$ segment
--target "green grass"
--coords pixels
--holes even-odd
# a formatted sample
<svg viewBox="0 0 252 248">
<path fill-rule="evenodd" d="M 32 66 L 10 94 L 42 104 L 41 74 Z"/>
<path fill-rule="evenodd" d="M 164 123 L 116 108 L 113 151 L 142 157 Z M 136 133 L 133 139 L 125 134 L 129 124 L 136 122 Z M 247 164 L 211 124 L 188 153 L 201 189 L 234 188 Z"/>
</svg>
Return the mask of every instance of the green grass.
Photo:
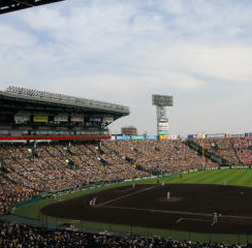
<svg viewBox="0 0 252 248">
<path fill-rule="evenodd" d="M 200 184 L 219 184 L 223 185 L 226 182 L 227 185 L 231 185 L 242 186 L 252 187 L 252 170 L 216 170 L 214 171 L 208 171 L 194 172 L 186 174 L 183 174 L 182 178 L 181 180 L 179 175 L 175 175 L 167 177 L 160 177 L 160 182 L 171 183 L 179 183 Z M 152 183 L 157 180 L 152 180 L 145 181 L 145 183 Z"/>
<path fill-rule="evenodd" d="M 223 241 L 232 242 L 241 242 L 252 241 L 252 236 L 232 235 L 216 235 L 201 233 L 180 232 L 178 231 L 154 229 L 138 227 L 134 227 L 101 223 L 96 223 L 84 221 L 61 219 L 57 219 L 57 223 L 71 223 L 78 227 L 84 227 L 89 230 L 105 230 L 123 233 L 132 233 L 147 236 L 159 235 L 166 238 L 171 235 L 173 239 L 209 240 L 213 240 L 217 242 Z M 183 174 L 182 178 L 177 174 L 165 177 L 159 177 L 159 182 L 171 183 L 210 184 L 219 184 L 223 185 L 225 183 L 229 185 L 243 186 L 252 187 L 252 170 L 246 169 L 224 170 L 204 171 L 187 173 Z M 49 204 L 50 204 L 56 201 L 51 198 L 39 202 L 31 203 L 15 209 L 14 214 L 23 217 L 40 220 L 44 218 L 40 213 L 40 209 Z M 80 196 L 113 187 L 120 187 L 120 186 L 132 184 L 132 182 L 127 182 L 114 185 L 107 185 L 100 188 L 95 188 L 62 195 L 57 198 L 57 201 L 60 201 Z M 138 184 L 152 184 L 157 182 L 157 177 L 152 179 L 149 179 L 134 181 Z M 55 218 L 51 217 L 47 217 L 46 221 L 50 222 L 55 222 Z"/>
</svg>

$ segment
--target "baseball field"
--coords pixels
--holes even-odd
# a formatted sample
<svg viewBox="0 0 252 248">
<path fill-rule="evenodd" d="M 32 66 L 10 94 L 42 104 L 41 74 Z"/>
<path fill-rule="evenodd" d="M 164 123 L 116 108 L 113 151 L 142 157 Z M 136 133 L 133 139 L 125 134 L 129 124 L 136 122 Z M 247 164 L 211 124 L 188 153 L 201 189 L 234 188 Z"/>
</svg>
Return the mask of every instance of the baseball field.
<svg viewBox="0 0 252 248">
<path fill-rule="evenodd" d="M 52 221 L 56 219 L 59 223 L 72 223 L 94 229 L 99 229 L 99 227 L 116 230 L 122 232 L 124 228 L 128 232 L 138 228 L 138 234 L 142 230 L 145 232 L 158 234 L 152 230 L 160 230 L 160 234 L 168 230 L 174 230 L 180 232 L 194 233 L 205 234 L 211 234 L 211 239 L 213 239 L 213 235 L 225 235 L 229 237 L 236 235 L 240 239 L 241 235 L 251 239 L 252 229 L 252 170 L 246 169 L 226 169 L 220 170 L 194 172 L 150 179 L 132 181 L 74 192 L 57 196 L 57 199 L 47 199 L 32 204 L 28 204 L 16 209 L 15 214 L 21 216 L 36 219 L 42 219 L 48 221 Z M 214 221 L 213 212 L 217 213 L 218 218 Z M 91 203 L 95 198 L 95 204 Z"/>
</svg>

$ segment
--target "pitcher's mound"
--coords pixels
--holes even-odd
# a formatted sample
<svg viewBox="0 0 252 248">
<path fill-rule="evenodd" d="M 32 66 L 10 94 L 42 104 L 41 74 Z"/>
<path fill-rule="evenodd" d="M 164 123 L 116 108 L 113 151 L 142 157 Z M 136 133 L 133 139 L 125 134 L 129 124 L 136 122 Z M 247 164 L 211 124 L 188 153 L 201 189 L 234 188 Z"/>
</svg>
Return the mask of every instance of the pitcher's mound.
<svg viewBox="0 0 252 248">
<path fill-rule="evenodd" d="M 170 197 L 169 199 L 165 198 L 158 198 L 158 201 L 165 202 L 175 202 L 183 200 L 182 199 L 182 197 Z"/>
</svg>

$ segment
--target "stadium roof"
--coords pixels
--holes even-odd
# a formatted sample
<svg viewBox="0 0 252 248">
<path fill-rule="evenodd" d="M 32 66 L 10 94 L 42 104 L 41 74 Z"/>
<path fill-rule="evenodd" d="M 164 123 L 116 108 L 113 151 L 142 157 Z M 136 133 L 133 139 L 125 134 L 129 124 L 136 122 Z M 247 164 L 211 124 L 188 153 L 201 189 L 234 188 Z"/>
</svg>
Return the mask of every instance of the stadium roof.
<svg viewBox="0 0 252 248">
<path fill-rule="evenodd" d="M 37 6 L 52 3 L 61 1 L 65 1 L 63 0 L 0 0 L 0 14 L 2 14 L 6 13 L 23 9 Z"/>
<path fill-rule="evenodd" d="M 73 107 L 77 107 L 81 109 L 96 110 L 119 114 L 124 116 L 129 114 L 129 107 L 124 106 L 101 101 L 91 100 L 89 99 L 70 96 L 42 91 L 28 89 L 20 87 L 9 86 L 6 91 L 0 91 L 0 98 L 11 99 L 18 101 L 36 102 L 41 103 L 48 105 L 53 105 L 62 106 L 70 108 Z"/>
</svg>

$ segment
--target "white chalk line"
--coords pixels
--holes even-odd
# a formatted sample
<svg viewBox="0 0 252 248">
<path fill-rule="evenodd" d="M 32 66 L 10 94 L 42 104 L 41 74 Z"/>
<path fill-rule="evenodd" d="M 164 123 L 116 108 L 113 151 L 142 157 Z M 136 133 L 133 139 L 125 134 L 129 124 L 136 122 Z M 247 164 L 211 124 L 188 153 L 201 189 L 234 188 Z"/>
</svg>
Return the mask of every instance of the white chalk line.
<svg viewBox="0 0 252 248">
<path fill-rule="evenodd" d="M 213 216 L 213 214 L 212 213 L 208 213 L 190 212 L 182 211 L 166 210 L 152 209 L 142 208 L 126 207 L 118 206 L 107 205 L 101 207 L 116 209 L 129 210 L 140 211 L 144 211 L 154 213 L 174 214 L 180 215 L 199 216 L 208 217 L 212 218 Z M 246 216 L 228 215 L 221 215 L 221 219 L 227 218 L 239 220 L 248 220 L 252 221 L 252 216 Z"/>
<path fill-rule="evenodd" d="M 178 223 L 179 223 L 185 220 L 185 221 L 189 220 L 190 221 L 194 221 L 207 222 L 211 222 L 211 220 L 207 220 L 198 218 L 180 218 L 175 222 Z"/>
<path fill-rule="evenodd" d="M 142 190 L 135 191 L 131 193 L 121 196 L 120 196 L 116 198 L 114 198 L 110 200 L 97 204 L 96 207 L 100 207 L 104 206 L 108 204 L 116 201 L 122 199 L 138 194 L 139 194 L 146 191 L 156 188 L 157 187 L 156 185 L 151 187 L 150 187 L 142 189 Z"/>
</svg>

